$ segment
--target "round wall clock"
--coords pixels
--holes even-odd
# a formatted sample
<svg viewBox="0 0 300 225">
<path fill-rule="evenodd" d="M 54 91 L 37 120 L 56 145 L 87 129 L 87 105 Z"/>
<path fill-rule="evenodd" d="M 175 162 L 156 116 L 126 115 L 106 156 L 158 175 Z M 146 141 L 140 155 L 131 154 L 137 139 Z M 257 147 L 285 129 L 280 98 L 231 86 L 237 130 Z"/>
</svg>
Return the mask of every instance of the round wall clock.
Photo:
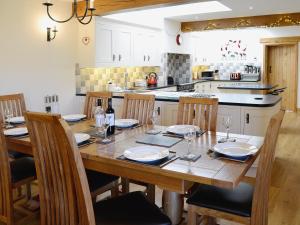
<svg viewBox="0 0 300 225">
<path fill-rule="evenodd" d="M 181 45 L 183 40 L 182 41 L 182 36 L 179 34 L 177 34 L 176 39 L 176 44 L 180 46 Z"/>
</svg>

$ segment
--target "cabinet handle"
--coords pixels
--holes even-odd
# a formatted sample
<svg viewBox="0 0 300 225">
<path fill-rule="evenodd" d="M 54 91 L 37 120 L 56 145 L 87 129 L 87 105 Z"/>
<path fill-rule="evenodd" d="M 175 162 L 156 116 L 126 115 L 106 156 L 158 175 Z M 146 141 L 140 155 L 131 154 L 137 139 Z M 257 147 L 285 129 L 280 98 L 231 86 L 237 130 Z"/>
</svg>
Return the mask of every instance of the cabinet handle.
<svg viewBox="0 0 300 225">
<path fill-rule="evenodd" d="M 119 56 L 119 61 L 121 61 L 122 57 L 120 53 Z"/>
<path fill-rule="evenodd" d="M 114 55 L 113 53 L 113 61 L 115 61 L 116 57 L 115 53 Z"/>
<path fill-rule="evenodd" d="M 246 124 L 249 124 L 250 120 L 250 116 L 248 112 L 246 115 Z"/>
<path fill-rule="evenodd" d="M 146 60 L 146 55 L 144 55 L 144 63 Z"/>
<path fill-rule="evenodd" d="M 148 63 L 150 60 L 150 56 L 148 56 Z"/>
<path fill-rule="evenodd" d="M 158 106 L 157 111 L 157 112 L 160 117 L 161 111 L 160 106 L 159 108 Z"/>
</svg>

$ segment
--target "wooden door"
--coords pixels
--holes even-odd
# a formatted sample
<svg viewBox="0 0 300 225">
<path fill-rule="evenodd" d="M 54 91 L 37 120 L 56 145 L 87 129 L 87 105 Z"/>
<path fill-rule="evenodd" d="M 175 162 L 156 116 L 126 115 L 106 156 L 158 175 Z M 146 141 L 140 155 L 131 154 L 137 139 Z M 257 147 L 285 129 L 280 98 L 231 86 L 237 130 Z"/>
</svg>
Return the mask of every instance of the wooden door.
<svg viewBox="0 0 300 225">
<path fill-rule="evenodd" d="M 296 111 L 297 97 L 297 82 L 298 60 L 298 44 L 289 44 L 285 45 L 267 46 L 267 83 L 278 85 L 278 87 L 288 87 L 282 95 L 282 107 L 287 110 Z"/>
</svg>

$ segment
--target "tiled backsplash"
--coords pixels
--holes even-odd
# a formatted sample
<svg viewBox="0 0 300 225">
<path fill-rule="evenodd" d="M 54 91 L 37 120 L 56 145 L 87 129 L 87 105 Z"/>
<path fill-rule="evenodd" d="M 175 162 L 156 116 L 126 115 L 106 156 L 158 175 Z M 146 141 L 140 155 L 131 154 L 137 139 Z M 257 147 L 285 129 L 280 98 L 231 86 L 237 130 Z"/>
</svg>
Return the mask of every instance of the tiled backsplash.
<svg viewBox="0 0 300 225">
<path fill-rule="evenodd" d="M 146 75 L 152 72 L 157 73 L 161 78 L 160 67 L 119 67 L 117 68 L 84 68 L 79 70 L 76 75 L 76 93 L 85 93 L 88 91 L 100 91 L 107 90 L 107 85 L 109 81 L 111 81 L 118 86 L 123 87 L 125 86 L 125 77 L 124 75 L 126 71 L 128 74 L 128 87 L 133 87 L 135 80 L 140 79 L 145 79 Z"/>
<path fill-rule="evenodd" d="M 203 66 L 205 65 L 200 65 L 194 66 L 192 70 L 193 72 L 193 76 L 195 76 L 195 73 L 201 74 L 201 72 L 205 70 L 209 70 L 213 71 L 215 70 L 219 70 L 219 73 L 220 79 L 230 79 L 230 73 L 235 73 L 237 72 L 244 73 L 245 64 L 246 65 L 250 65 L 254 66 L 255 65 L 254 63 L 250 63 L 244 62 L 245 63 L 237 62 L 226 62 L 222 63 L 213 63 L 209 65 Z M 259 66 L 261 65 L 257 65 L 255 66 Z"/>
<path fill-rule="evenodd" d="M 167 53 L 163 54 L 163 63 L 162 68 L 163 66 L 163 71 L 166 77 L 170 76 L 174 78 L 174 82 L 178 84 L 187 83 L 191 81 L 191 56 L 188 54 L 182 54 Z"/>
</svg>

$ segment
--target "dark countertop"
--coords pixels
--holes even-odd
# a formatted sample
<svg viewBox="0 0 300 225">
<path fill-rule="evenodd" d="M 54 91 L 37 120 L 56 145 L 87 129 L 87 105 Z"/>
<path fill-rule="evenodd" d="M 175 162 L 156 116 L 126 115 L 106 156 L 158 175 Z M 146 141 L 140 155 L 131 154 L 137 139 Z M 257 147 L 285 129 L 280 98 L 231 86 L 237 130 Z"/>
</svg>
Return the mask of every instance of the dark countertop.
<svg viewBox="0 0 300 225">
<path fill-rule="evenodd" d="M 156 101 L 178 102 L 180 96 L 197 97 L 210 97 L 219 99 L 219 104 L 222 105 L 242 106 L 251 107 L 270 107 L 274 106 L 281 101 L 281 97 L 277 95 L 269 95 L 247 94 L 239 94 L 223 93 L 219 93 L 205 94 L 194 92 L 168 92 L 162 91 L 156 90 L 158 91 L 147 91 L 142 94 L 154 94 L 156 97 Z M 113 93 L 113 98 L 123 98 L 124 93 L 120 92 L 118 93 Z M 77 96 L 85 96 L 85 94 L 77 94 Z"/>
<path fill-rule="evenodd" d="M 241 84 L 231 85 L 227 85 L 219 86 L 218 89 L 227 89 L 244 90 L 270 90 L 278 86 L 276 85 L 270 85 L 266 84 L 268 85 L 262 84 L 245 84 L 239 83 Z"/>
<path fill-rule="evenodd" d="M 224 79 L 210 80 L 200 79 L 198 80 L 193 80 L 196 82 L 235 82 L 240 83 L 247 82 L 251 82 L 255 83 L 261 81 L 259 80 L 232 80 Z"/>
</svg>

